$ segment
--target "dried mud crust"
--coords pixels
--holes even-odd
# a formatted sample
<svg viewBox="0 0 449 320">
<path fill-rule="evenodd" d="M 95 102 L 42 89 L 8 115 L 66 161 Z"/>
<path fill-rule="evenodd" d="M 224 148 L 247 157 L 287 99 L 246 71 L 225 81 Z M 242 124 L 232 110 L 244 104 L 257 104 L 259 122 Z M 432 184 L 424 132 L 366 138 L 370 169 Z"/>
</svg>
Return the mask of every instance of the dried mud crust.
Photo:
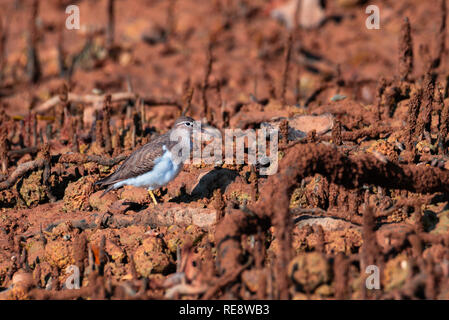
<svg viewBox="0 0 449 320">
<path fill-rule="evenodd" d="M 448 125 L 449 118 L 446 1 L 387 1 L 381 5 L 381 30 L 365 29 L 365 1 L 325 1 L 327 7 L 311 6 L 308 18 L 289 28 L 269 16 L 272 11 L 281 12 L 288 25 L 292 15 L 282 1 L 212 1 L 205 3 L 190 0 L 150 1 L 79 1 L 83 24 L 80 31 L 64 30 L 65 1 L 10 1 L 0 9 L 0 164 L 0 299 L 219 299 L 449 299 L 449 211 L 447 206 L 449 190 Z M 116 169 L 131 151 L 168 129 L 182 112 L 222 129 L 279 127 L 279 168 L 275 175 L 262 176 L 254 165 L 186 165 L 178 177 L 156 193 L 159 204 L 154 206 L 145 189 L 127 187 L 102 195 L 93 183 Z M 379 267 L 381 290 L 367 290 L 365 283 L 367 266 Z M 80 290 L 72 290 L 66 287 L 74 265 L 80 272 Z"/>
</svg>

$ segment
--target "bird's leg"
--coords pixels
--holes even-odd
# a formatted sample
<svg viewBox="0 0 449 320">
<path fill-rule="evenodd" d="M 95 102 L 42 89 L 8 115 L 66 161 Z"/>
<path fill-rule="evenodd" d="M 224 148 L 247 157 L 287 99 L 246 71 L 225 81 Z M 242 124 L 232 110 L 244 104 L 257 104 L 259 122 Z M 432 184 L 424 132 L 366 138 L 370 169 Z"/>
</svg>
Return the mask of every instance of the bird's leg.
<svg viewBox="0 0 449 320">
<path fill-rule="evenodd" d="M 158 203 L 152 190 L 148 190 L 149 193 L 153 201 L 153 203 L 157 205 Z"/>
<path fill-rule="evenodd" d="M 157 206 L 158 202 L 156 200 L 156 199 L 152 191 L 153 190 L 148 190 L 149 193 L 155 205 L 156 204 Z"/>
</svg>

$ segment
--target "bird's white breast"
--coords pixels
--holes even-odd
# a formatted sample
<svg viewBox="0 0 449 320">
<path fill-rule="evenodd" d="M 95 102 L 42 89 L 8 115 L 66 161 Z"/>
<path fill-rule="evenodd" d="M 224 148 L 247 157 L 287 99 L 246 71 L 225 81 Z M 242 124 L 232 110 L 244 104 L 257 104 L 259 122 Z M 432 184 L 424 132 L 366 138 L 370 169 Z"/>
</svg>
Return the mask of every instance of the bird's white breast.
<svg viewBox="0 0 449 320">
<path fill-rule="evenodd" d="M 118 188 L 125 185 L 132 185 L 138 187 L 147 187 L 150 191 L 161 187 L 165 185 L 175 178 L 179 173 L 182 168 L 183 163 L 178 163 L 173 160 L 173 156 L 171 152 L 163 145 L 164 154 L 160 157 L 155 160 L 155 164 L 152 170 L 142 175 L 119 182 L 114 185 L 114 188 Z"/>
</svg>

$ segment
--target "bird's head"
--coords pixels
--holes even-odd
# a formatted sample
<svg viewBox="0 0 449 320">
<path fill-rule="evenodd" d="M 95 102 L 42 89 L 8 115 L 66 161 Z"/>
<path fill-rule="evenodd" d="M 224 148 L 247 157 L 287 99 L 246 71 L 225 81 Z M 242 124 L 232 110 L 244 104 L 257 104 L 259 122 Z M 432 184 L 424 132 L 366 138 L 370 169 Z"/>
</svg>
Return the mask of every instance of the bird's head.
<svg viewBox="0 0 449 320">
<path fill-rule="evenodd" d="M 173 129 L 188 130 L 190 133 L 193 129 L 194 124 L 195 120 L 193 118 L 185 116 L 180 116 L 175 122 Z"/>
<path fill-rule="evenodd" d="M 185 116 L 180 116 L 175 122 L 173 129 L 179 131 L 177 130 L 182 130 L 183 134 L 185 134 L 191 136 L 194 130 L 194 129 L 199 131 L 202 133 L 207 134 L 205 135 L 215 137 L 217 138 L 221 138 L 221 135 L 214 130 L 214 128 L 208 125 L 200 124 L 201 123 L 195 121 L 193 118 Z"/>
<path fill-rule="evenodd" d="M 192 118 L 185 116 L 180 116 L 175 122 L 173 128 L 170 133 L 170 140 L 177 143 L 177 146 L 175 146 L 171 149 L 174 154 L 178 157 L 176 161 L 183 162 L 190 158 L 190 152 L 193 147 L 194 141 L 202 141 L 202 134 L 205 134 L 207 141 L 212 137 L 220 139 L 221 143 L 221 134 L 219 130 L 207 125 L 202 124 L 198 121 L 196 121 Z"/>
</svg>

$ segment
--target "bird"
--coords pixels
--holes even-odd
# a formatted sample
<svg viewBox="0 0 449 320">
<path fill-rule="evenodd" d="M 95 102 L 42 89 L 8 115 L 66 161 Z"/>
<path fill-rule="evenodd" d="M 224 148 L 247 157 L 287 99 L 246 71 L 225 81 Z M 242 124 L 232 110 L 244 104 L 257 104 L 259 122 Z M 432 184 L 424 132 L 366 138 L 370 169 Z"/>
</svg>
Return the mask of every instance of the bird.
<svg viewBox="0 0 449 320">
<path fill-rule="evenodd" d="M 182 116 L 176 120 L 172 129 L 147 143 L 130 154 L 116 171 L 108 176 L 94 183 L 96 185 L 106 188 L 101 197 L 110 191 L 128 185 L 139 187 L 146 187 L 152 199 L 154 204 L 158 204 L 154 195 L 153 190 L 161 188 L 177 177 L 182 168 L 186 158 L 181 152 L 186 152 L 189 159 L 192 148 L 192 135 L 195 121 L 192 117 Z M 203 127 L 201 127 L 201 132 L 207 134 Z M 172 138 L 174 136 L 178 137 L 178 140 Z"/>
</svg>

